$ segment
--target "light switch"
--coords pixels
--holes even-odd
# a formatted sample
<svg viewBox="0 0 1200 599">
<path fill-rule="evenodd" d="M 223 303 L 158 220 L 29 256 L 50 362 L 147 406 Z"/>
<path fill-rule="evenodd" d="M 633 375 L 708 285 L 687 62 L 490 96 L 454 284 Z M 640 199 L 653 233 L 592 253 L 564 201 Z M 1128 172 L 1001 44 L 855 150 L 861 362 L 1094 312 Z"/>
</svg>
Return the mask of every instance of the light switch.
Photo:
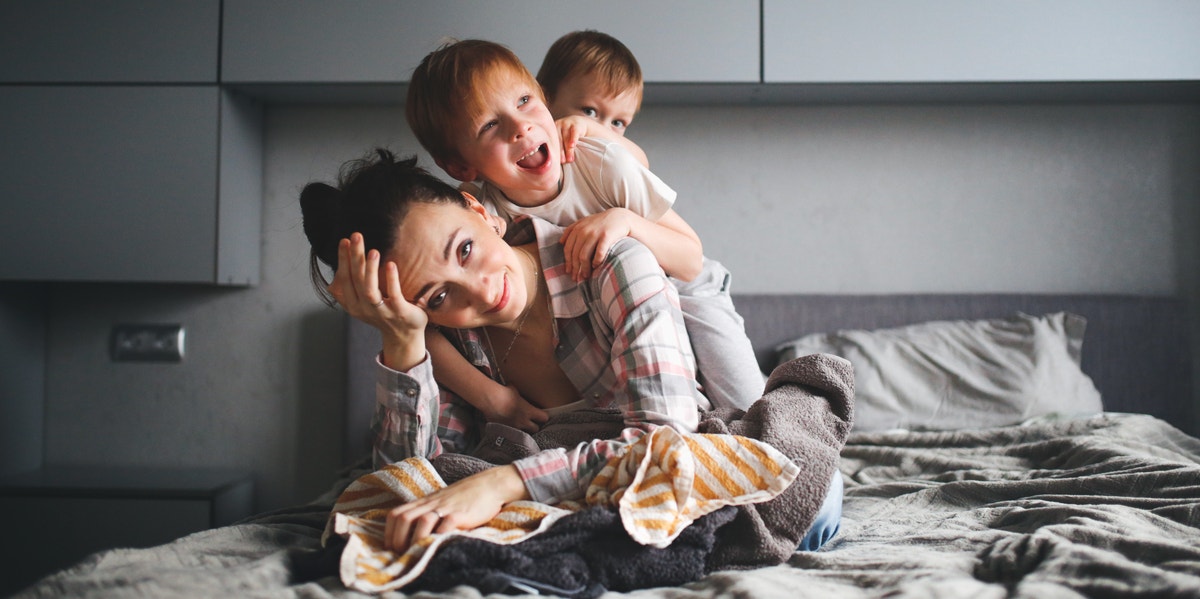
<svg viewBox="0 0 1200 599">
<path fill-rule="evenodd" d="M 179 362 L 183 360 L 185 332 L 181 324 L 121 324 L 113 327 L 110 342 L 110 353 L 113 361 L 163 362 Z"/>
</svg>

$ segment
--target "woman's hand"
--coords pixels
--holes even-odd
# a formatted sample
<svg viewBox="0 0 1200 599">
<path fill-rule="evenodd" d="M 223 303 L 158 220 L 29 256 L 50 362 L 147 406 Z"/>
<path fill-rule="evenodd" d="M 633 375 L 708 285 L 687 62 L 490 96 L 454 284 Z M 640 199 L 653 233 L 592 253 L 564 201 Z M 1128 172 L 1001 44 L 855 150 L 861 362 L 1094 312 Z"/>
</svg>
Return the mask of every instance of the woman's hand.
<svg viewBox="0 0 1200 599">
<path fill-rule="evenodd" d="M 494 467 L 463 479 L 437 492 L 392 509 L 387 515 L 384 536 L 384 548 L 399 553 L 405 552 L 409 547 L 434 533 L 444 533 L 456 530 L 469 530 L 485 524 L 495 517 L 506 504 L 530 497 L 515 466 L 507 465 Z"/>
<path fill-rule="evenodd" d="M 592 269 L 601 265 L 614 244 L 619 240 L 630 235 L 632 228 L 631 219 L 635 214 L 624 208 L 610 208 L 600 213 L 587 216 L 569 225 L 564 231 L 562 239 L 567 273 L 578 283 L 590 277 Z"/>
<path fill-rule="evenodd" d="M 396 370 L 405 371 L 425 360 L 424 330 L 428 322 L 425 312 L 405 299 L 401 292 L 397 267 L 390 260 L 384 267 L 384 284 L 381 289 L 379 282 L 381 256 L 377 250 L 365 251 L 362 235 L 356 232 L 348 239 L 342 239 L 338 247 L 338 268 L 328 289 L 340 306 L 350 315 L 380 330 L 383 338 L 384 364 Z"/>
</svg>

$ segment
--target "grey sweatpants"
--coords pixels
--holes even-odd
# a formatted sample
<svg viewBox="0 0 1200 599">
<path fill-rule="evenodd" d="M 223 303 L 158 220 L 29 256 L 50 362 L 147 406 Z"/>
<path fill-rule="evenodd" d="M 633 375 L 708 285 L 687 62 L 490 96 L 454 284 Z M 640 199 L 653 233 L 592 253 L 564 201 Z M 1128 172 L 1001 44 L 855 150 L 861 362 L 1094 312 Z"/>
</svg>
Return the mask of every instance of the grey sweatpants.
<svg viewBox="0 0 1200 599">
<path fill-rule="evenodd" d="M 702 273 L 689 283 L 672 279 L 678 291 L 686 329 L 697 361 L 698 379 L 705 395 L 715 408 L 726 407 L 745 409 L 762 396 L 766 379 L 757 362 L 752 345 L 745 332 L 744 321 L 736 311 L 730 295 L 730 272 L 717 261 L 704 258 Z"/>
</svg>

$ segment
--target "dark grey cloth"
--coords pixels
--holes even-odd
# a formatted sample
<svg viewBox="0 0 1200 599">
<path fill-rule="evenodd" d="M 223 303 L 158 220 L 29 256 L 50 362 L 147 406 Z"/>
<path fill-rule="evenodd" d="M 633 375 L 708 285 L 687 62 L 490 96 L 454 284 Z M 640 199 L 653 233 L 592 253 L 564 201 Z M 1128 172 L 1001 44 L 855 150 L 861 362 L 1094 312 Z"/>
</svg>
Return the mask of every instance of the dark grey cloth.
<svg viewBox="0 0 1200 599">
<path fill-rule="evenodd" d="M 706 559 L 716 541 L 716 531 L 734 518 L 735 510 L 731 507 L 723 508 L 698 519 L 681 532 L 679 537 L 666 548 L 656 548 L 638 544 L 625 532 L 615 508 L 592 507 L 564 517 L 545 531 L 521 543 L 502 545 L 476 539 L 459 538 L 442 546 L 418 579 L 406 587 L 405 591 L 444 591 L 459 585 L 471 585 L 484 594 L 522 590 L 512 582 L 541 589 L 551 589 L 557 595 L 581 599 L 596 597 L 607 590 L 624 591 L 654 587 L 673 587 L 694 581 L 705 575 Z"/>
</svg>

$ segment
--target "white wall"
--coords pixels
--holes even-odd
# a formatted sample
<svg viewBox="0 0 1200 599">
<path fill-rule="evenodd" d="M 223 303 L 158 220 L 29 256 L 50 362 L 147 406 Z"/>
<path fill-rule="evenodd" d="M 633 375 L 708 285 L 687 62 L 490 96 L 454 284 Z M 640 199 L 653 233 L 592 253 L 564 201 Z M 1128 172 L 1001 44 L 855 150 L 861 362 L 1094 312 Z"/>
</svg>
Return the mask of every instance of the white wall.
<svg viewBox="0 0 1200 599">
<path fill-rule="evenodd" d="M 1039 292 L 1196 293 L 1196 204 L 1200 199 L 1200 107 L 1151 105 L 929 106 L 753 107 L 647 106 L 629 132 L 649 153 L 653 168 L 680 192 L 678 210 L 701 234 L 708 254 L 730 266 L 739 292 Z M 46 393 L 45 461 L 52 464 L 203 465 L 254 469 L 262 510 L 307 500 L 324 490 L 339 465 L 343 332 L 339 315 L 318 302 L 308 283 L 307 256 L 297 197 L 304 182 L 335 177 L 339 164 L 381 144 L 400 152 L 416 150 L 399 107 L 287 107 L 268 109 L 266 142 L 262 284 L 242 291 L 175 286 L 52 285 Z M 187 328 L 188 356 L 182 364 L 113 364 L 105 349 L 111 324 L 129 322 L 180 322 Z"/>
</svg>

